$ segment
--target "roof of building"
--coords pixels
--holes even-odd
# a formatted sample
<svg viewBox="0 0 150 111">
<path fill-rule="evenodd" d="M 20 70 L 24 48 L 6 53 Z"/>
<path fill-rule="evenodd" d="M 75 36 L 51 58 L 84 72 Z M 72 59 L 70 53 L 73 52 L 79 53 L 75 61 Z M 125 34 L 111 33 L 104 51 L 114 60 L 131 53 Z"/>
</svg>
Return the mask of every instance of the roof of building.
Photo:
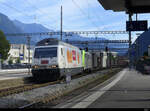
<svg viewBox="0 0 150 111">
<path fill-rule="evenodd" d="M 20 45 L 18 44 L 11 44 L 11 48 L 14 49 L 20 49 Z"/>
<path fill-rule="evenodd" d="M 27 46 L 27 48 L 29 47 L 25 44 L 11 44 L 11 48 L 14 49 L 20 49 L 22 45 Z M 30 45 L 30 49 L 34 49 L 34 46 L 32 45 Z"/>
</svg>

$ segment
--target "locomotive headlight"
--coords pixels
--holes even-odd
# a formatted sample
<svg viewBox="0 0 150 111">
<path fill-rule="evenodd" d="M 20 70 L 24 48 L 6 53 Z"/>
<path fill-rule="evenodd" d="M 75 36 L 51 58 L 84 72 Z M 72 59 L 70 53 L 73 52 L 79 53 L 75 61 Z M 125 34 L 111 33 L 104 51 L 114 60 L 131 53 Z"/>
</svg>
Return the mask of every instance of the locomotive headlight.
<svg viewBox="0 0 150 111">
<path fill-rule="evenodd" d="M 33 69 L 36 69 L 40 67 L 37 65 L 32 66 Z"/>
<path fill-rule="evenodd" d="M 49 68 L 55 68 L 59 66 L 57 65 L 51 65 L 53 66 L 49 66 Z"/>
<path fill-rule="evenodd" d="M 56 65 L 53 65 L 50 67 L 55 68 L 56 68 Z"/>
</svg>

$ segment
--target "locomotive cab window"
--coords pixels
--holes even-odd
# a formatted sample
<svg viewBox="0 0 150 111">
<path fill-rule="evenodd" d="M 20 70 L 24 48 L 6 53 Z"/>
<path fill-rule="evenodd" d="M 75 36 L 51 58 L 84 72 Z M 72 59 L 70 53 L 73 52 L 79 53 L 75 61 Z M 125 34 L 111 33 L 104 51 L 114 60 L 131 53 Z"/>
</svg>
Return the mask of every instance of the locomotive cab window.
<svg viewBox="0 0 150 111">
<path fill-rule="evenodd" d="M 45 47 L 47 48 L 43 47 L 45 48 L 36 48 L 35 51 L 34 58 L 46 58 L 53 57 L 57 57 L 57 47 Z"/>
</svg>

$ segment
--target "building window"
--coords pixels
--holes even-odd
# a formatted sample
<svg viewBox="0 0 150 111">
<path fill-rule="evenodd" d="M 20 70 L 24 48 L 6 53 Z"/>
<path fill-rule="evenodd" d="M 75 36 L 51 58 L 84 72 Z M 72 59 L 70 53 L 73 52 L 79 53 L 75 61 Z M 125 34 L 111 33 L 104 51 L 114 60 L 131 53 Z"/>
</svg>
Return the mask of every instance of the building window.
<svg viewBox="0 0 150 111">
<path fill-rule="evenodd" d="M 61 55 L 63 55 L 63 49 L 61 47 Z"/>
</svg>

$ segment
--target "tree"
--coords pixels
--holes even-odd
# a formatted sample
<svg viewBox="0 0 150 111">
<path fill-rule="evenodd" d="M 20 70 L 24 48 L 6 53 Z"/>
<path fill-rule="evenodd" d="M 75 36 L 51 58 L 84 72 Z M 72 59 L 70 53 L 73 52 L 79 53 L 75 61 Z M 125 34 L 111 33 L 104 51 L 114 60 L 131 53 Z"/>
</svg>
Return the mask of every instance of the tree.
<svg viewBox="0 0 150 111">
<path fill-rule="evenodd" d="M 148 56 L 148 51 L 147 51 L 143 53 L 143 56 Z"/>
<path fill-rule="evenodd" d="M 8 62 L 10 66 L 12 63 L 13 65 L 13 58 L 11 56 Z"/>
<path fill-rule="evenodd" d="M 9 54 L 8 55 L 10 48 L 10 44 L 8 40 L 6 38 L 3 32 L 1 30 L 0 33 L 0 49 L 1 59 L 6 60 L 8 58 Z"/>
</svg>

